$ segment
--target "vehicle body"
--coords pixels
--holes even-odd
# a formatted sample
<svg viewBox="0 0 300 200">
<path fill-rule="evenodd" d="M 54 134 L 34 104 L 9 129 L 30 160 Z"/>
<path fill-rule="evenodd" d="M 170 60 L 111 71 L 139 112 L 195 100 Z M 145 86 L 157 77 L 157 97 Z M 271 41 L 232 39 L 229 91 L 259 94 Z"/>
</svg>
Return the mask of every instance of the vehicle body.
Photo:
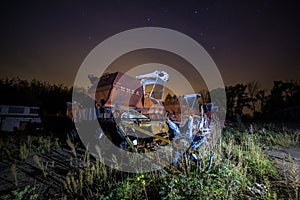
<svg viewBox="0 0 300 200">
<path fill-rule="evenodd" d="M 169 80 L 169 75 L 163 71 L 155 71 L 150 73 L 139 75 L 134 78 L 120 72 L 106 74 L 99 78 L 90 75 L 91 86 L 87 89 L 87 94 L 95 103 L 95 108 L 84 108 L 79 105 L 73 104 L 68 104 L 74 108 L 77 113 L 69 114 L 75 122 L 75 115 L 77 121 L 88 121 L 95 118 L 98 120 L 102 130 L 97 137 L 100 141 L 103 133 L 108 136 L 113 143 L 123 149 L 129 149 L 137 151 L 154 151 L 162 145 L 168 145 L 173 141 L 182 141 L 182 138 L 189 143 L 190 147 L 189 149 L 193 150 L 203 144 L 206 139 L 205 134 L 210 133 L 209 120 L 204 112 L 203 107 L 198 105 L 198 99 L 202 94 L 193 94 L 183 95 L 180 100 L 181 110 L 181 122 L 173 121 L 170 116 L 170 112 L 166 111 L 163 105 L 163 100 L 166 82 Z M 86 110 L 83 116 L 77 117 L 82 113 L 82 110 Z"/>
</svg>

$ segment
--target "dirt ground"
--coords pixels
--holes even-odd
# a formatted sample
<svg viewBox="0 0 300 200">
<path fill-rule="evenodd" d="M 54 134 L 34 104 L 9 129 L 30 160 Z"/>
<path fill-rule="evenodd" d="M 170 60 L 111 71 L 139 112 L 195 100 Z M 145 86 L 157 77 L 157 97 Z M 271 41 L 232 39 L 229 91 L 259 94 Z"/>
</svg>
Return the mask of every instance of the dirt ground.
<svg viewBox="0 0 300 200">
<path fill-rule="evenodd" d="M 273 164 L 274 162 L 275 167 L 277 167 L 283 175 L 289 178 L 296 178 L 293 176 L 300 176 L 300 146 L 295 146 L 297 147 L 278 147 L 280 148 L 265 151 L 266 154 L 271 157 Z"/>
</svg>

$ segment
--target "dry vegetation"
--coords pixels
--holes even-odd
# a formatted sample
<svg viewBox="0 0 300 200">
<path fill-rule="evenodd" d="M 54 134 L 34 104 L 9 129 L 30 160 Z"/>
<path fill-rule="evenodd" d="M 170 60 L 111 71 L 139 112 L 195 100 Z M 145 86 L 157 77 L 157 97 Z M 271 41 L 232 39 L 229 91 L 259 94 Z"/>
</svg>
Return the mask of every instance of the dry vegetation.
<svg viewBox="0 0 300 200">
<path fill-rule="evenodd" d="M 298 199 L 300 177 L 296 160 L 291 156 L 286 158 L 283 166 L 276 168 L 272 162 L 277 158 L 269 157 L 264 153 L 284 147 L 296 147 L 299 143 L 300 132 L 296 130 L 278 129 L 266 124 L 263 128 L 254 125 L 242 131 L 237 129 L 230 128 L 223 131 L 223 136 L 218 145 L 210 152 L 204 148 L 198 149 L 202 159 L 200 165 L 188 159 L 182 158 L 176 167 L 182 173 L 176 173 L 169 170 L 138 174 L 129 174 L 116 171 L 104 165 L 101 160 L 96 160 L 85 150 L 81 148 L 79 144 L 74 144 L 69 140 L 67 145 L 60 144 L 57 139 L 47 136 L 20 136 L 16 134 L 2 138 L 0 143 L 1 155 L 1 176 L 7 177 L 1 184 L 1 199 L 39 199 L 43 198 L 62 199 L 183 199 L 243 199 L 247 198 L 264 199 Z M 209 162 L 212 155 L 212 163 Z"/>
</svg>

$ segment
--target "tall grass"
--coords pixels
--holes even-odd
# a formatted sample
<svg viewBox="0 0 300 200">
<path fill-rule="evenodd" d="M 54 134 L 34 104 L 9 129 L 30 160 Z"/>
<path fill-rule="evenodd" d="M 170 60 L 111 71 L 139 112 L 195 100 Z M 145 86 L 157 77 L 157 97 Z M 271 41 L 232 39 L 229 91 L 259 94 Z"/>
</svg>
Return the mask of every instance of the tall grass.
<svg viewBox="0 0 300 200">
<path fill-rule="evenodd" d="M 163 170 L 146 173 L 127 173 L 118 171 L 104 164 L 101 152 L 101 147 L 95 147 L 99 158 L 97 160 L 92 157 L 87 149 L 84 154 L 76 154 L 76 145 L 69 140 L 67 142 L 73 153 L 72 167 L 65 179 L 62 190 L 58 192 L 61 199 L 275 199 L 280 198 L 295 199 L 299 198 L 299 176 L 295 165 L 285 166 L 290 172 L 282 176 L 274 166 L 269 158 L 264 153 L 264 149 L 274 148 L 274 146 L 291 146 L 299 144 L 299 132 L 284 129 L 276 130 L 274 128 L 265 126 L 263 128 L 253 125 L 251 129 L 246 129 L 243 131 L 235 129 L 227 129 L 222 132 L 222 137 L 217 137 L 217 142 L 212 145 L 206 145 L 194 152 L 200 158 L 199 162 L 194 161 L 188 155 L 183 155 L 176 165 L 167 167 Z M 115 157 L 114 168 L 118 168 L 118 162 Z M 212 159 L 212 165 L 210 165 L 210 159 Z M 40 166 L 41 169 L 46 166 Z"/>
<path fill-rule="evenodd" d="M 31 156 L 35 154 L 46 153 L 50 152 L 51 149 L 56 149 L 60 148 L 61 145 L 59 140 L 58 139 L 51 136 L 42 136 L 20 135 L 12 134 L 11 136 L 1 137 L 0 138 L 0 160 L 16 159 L 17 160 L 24 160 Z"/>
<path fill-rule="evenodd" d="M 277 197 L 277 191 L 273 190 L 272 184 L 280 178 L 278 171 L 272 164 L 268 157 L 263 152 L 259 142 L 261 136 L 250 134 L 246 131 L 242 132 L 232 129 L 223 132 L 223 139 L 213 148 L 201 148 L 196 152 L 201 159 L 201 162 L 195 162 L 187 156 L 183 156 L 174 168 L 166 168 L 168 175 L 159 171 L 140 174 L 130 174 L 115 171 L 107 167 L 101 162 L 101 158 L 93 163 L 89 160 L 89 155 L 85 153 L 85 157 L 86 164 L 84 169 L 79 170 L 79 174 L 69 173 L 65 184 L 65 195 L 72 198 L 137 199 L 224 199 L 251 198 L 272 199 Z M 213 160 L 213 165 L 209 167 L 210 156 L 211 152 L 214 155 Z M 98 149 L 100 157 L 100 147 Z"/>
</svg>

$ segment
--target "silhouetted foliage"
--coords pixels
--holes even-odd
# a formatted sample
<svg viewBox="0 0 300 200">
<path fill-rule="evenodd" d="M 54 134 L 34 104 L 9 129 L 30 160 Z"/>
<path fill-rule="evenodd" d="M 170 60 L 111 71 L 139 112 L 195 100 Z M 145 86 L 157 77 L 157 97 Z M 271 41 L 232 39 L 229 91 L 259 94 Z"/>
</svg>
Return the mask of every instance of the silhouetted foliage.
<svg viewBox="0 0 300 200">
<path fill-rule="evenodd" d="M 267 90 L 261 88 L 260 84 L 257 82 L 251 82 L 245 85 L 239 84 L 232 86 L 226 87 L 227 105 L 227 119 L 233 119 L 238 115 L 251 115 L 253 119 L 266 119 L 270 120 L 274 119 L 291 120 L 300 120 L 300 85 L 299 81 L 274 81 L 273 89 L 272 87 L 269 95 L 267 95 Z"/>
<path fill-rule="evenodd" d="M 225 88 L 226 92 L 227 100 L 227 118 L 231 119 L 235 117 L 237 116 L 235 115 L 242 115 L 243 113 L 243 109 L 245 108 L 249 108 L 250 106 L 250 100 L 248 96 L 247 95 L 246 90 L 247 86 L 242 84 L 238 84 L 234 86 L 230 86 Z"/>
<path fill-rule="evenodd" d="M 29 106 L 37 106 L 41 107 L 41 114 L 54 115 L 64 115 L 66 108 L 66 102 L 71 101 L 72 89 L 61 85 L 57 85 L 39 81 L 35 79 L 29 81 L 18 78 L 14 78 L 10 79 L 7 78 L 0 81 L 0 104 L 12 105 Z"/>
<path fill-rule="evenodd" d="M 266 101 L 262 108 L 263 113 L 265 117 L 277 119 L 291 118 L 292 119 L 300 119 L 300 82 L 298 81 L 290 81 L 286 82 L 280 81 L 274 81 L 274 85 L 269 96 L 267 96 Z"/>
<path fill-rule="evenodd" d="M 256 104 L 259 100 L 258 95 L 262 92 L 264 91 L 260 90 L 261 88 L 261 86 L 259 82 L 253 82 L 255 81 L 247 83 L 247 94 L 249 99 L 250 105 L 250 109 L 252 110 L 253 114 L 255 114 L 257 110 L 257 106 Z"/>
</svg>

